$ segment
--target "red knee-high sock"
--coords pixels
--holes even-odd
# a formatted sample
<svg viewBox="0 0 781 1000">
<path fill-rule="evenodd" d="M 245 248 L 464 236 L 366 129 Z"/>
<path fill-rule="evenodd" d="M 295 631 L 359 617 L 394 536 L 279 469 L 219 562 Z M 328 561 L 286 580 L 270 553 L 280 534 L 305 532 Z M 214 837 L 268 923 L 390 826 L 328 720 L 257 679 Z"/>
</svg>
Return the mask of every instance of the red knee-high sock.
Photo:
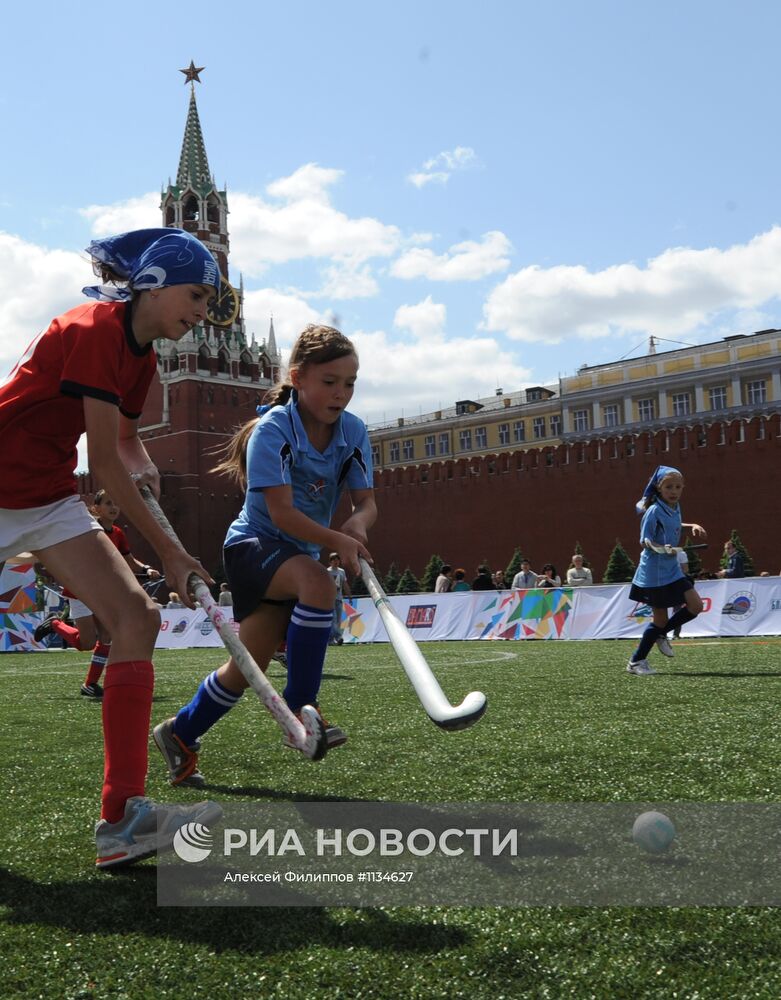
<svg viewBox="0 0 781 1000">
<path fill-rule="evenodd" d="M 51 622 L 51 629 L 55 632 L 70 646 L 78 650 L 85 651 L 80 643 L 80 635 L 78 629 L 58 619 Z"/>
<path fill-rule="evenodd" d="M 154 676 L 153 666 L 150 661 L 127 661 L 109 665 L 106 673 L 102 709 L 105 762 L 101 817 L 113 824 L 123 818 L 126 799 L 144 793 L 148 759 L 148 744 Z"/>
<path fill-rule="evenodd" d="M 84 682 L 85 685 L 90 685 L 98 682 L 105 667 L 110 650 L 110 643 L 105 644 L 98 641 L 93 650 L 92 656 L 87 675 Z"/>
</svg>

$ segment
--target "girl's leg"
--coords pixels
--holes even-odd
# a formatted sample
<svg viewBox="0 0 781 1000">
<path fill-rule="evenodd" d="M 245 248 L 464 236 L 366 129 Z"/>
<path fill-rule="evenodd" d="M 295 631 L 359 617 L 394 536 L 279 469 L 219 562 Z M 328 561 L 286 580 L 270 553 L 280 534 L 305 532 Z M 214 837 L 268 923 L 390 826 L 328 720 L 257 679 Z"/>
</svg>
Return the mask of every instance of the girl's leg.
<svg viewBox="0 0 781 1000">
<path fill-rule="evenodd" d="M 682 626 L 696 618 L 703 611 L 703 603 L 701 598 L 694 587 L 685 592 L 685 602 L 684 606 L 678 609 L 666 625 L 665 632 L 672 630 L 679 630 Z"/>
<path fill-rule="evenodd" d="M 280 565 L 265 595 L 272 599 L 298 599 L 291 615 L 287 633 L 288 678 L 283 696 L 293 712 L 297 712 L 306 704 L 316 705 L 322 676 L 322 671 L 334 617 L 335 585 L 322 565 L 305 556 L 297 556 Z"/>
<path fill-rule="evenodd" d="M 106 629 L 101 624 L 93 615 L 93 619 L 96 636 L 96 640 L 93 647 L 91 661 L 81 689 L 81 694 L 90 697 L 102 697 L 103 693 L 98 683 L 106 665 L 110 650 L 111 641 L 110 636 Z"/>
<path fill-rule="evenodd" d="M 125 803 L 130 797 L 143 795 L 147 765 L 148 734 L 153 685 L 152 653 L 160 622 L 159 614 L 155 606 L 136 582 L 123 558 L 103 534 L 92 531 L 34 553 L 69 590 L 76 590 L 114 637 L 106 678 L 103 705 L 103 721 L 105 756 L 102 817 L 113 824 L 123 819 Z"/>
<path fill-rule="evenodd" d="M 81 651 L 86 651 L 94 646 L 96 639 L 92 614 L 74 619 L 74 626 L 69 625 L 57 617 L 53 617 L 45 622 L 43 628 L 58 635 L 67 645 Z"/>
<path fill-rule="evenodd" d="M 668 613 L 666 608 L 654 608 L 652 622 L 647 625 L 642 635 L 638 646 L 630 658 L 630 666 L 646 659 L 658 639 L 665 634 L 668 621 Z"/>
<path fill-rule="evenodd" d="M 201 787 L 205 781 L 197 766 L 200 738 L 236 704 L 248 685 L 232 658 L 213 672 L 200 684 L 192 700 L 179 711 L 176 716 L 156 726 L 153 733 L 154 739 L 168 766 L 170 783 Z M 289 615 L 289 607 L 266 604 L 261 604 L 258 609 L 240 623 L 239 637 L 264 673 L 285 632 Z"/>
</svg>

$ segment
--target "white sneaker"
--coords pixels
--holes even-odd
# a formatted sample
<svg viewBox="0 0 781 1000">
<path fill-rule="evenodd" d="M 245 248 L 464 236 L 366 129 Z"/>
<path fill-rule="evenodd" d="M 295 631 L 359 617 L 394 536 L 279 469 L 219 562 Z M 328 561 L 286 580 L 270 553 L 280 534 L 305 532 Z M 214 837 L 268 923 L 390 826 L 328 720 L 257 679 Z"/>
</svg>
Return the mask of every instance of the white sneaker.
<svg viewBox="0 0 781 1000">
<path fill-rule="evenodd" d="M 656 640 L 656 646 L 663 655 L 670 658 L 674 657 L 674 651 L 671 643 L 669 639 L 666 635 L 660 635 Z"/>
<path fill-rule="evenodd" d="M 647 660 L 644 659 L 636 662 L 630 661 L 627 666 L 626 671 L 637 675 L 652 675 L 657 673 L 648 663 Z"/>
<path fill-rule="evenodd" d="M 96 867 L 106 869 L 127 865 L 172 848 L 175 833 L 183 824 L 195 822 L 208 825 L 220 819 L 223 809 L 216 803 L 206 801 L 188 805 L 177 806 L 157 804 L 142 796 L 135 796 L 127 800 L 123 819 L 111 825 L 104 818 L 95 825 L 95 835 L 97 850 Z"/>
</svg>

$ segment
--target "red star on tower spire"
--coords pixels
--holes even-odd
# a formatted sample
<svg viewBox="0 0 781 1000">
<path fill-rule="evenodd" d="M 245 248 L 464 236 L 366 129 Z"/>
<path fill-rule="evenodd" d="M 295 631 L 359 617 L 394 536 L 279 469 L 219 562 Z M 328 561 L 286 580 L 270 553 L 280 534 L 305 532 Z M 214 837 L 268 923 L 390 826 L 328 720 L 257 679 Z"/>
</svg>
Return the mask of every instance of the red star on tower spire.
<svg viewBox="0 0 781 1000">
<path fill-rule="evenodd" d="M 188 68 L 178 70 L 185 75 L 185 84 L 188 82 L 201 82 L 199 75 L 206 67 L 196 67 L 192 59 Z"/>
</svg>

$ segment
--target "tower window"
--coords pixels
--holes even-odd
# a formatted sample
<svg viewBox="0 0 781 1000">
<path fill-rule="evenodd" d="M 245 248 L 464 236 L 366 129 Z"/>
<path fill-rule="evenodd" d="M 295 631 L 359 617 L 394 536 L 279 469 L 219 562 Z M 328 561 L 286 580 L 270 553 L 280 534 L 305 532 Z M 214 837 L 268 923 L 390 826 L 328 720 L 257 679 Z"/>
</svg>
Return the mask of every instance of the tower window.
<svg viewBox="0 0 781 1000">
<path fill-rule="evenodd" d="M 183 217 L 185 221 L 199 221 L 199 209 L 198 200 L 192 195 L 186 199 L 184 204 Z"/>
</svg>

